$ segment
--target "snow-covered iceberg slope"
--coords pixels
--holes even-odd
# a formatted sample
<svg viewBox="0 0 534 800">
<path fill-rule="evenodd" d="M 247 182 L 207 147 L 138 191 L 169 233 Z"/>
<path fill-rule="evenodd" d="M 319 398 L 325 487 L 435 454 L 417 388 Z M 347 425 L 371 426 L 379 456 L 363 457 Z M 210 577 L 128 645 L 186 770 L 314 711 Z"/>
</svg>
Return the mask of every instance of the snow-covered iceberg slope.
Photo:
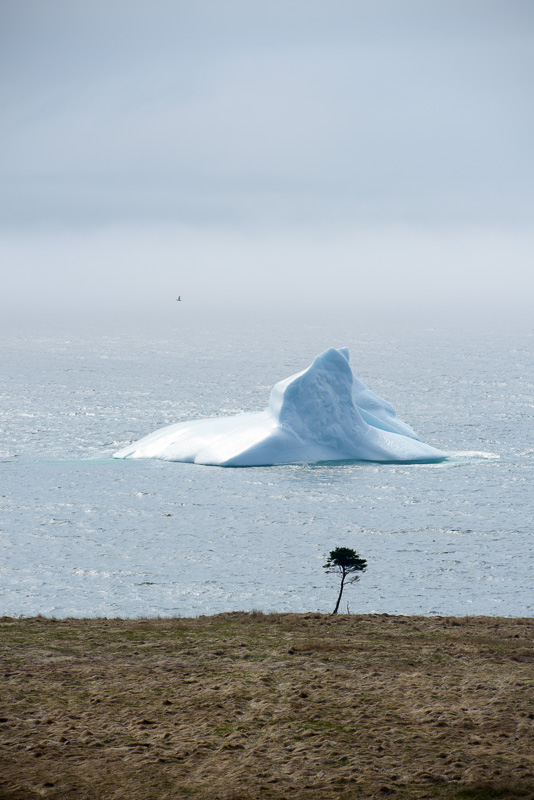
<svg viewBox="0 0 534 800">
<path fill-rule="evenodd" d="M 231 417 L 211 418 L 174 424 L 149 435 L 114 454 L 114 458 L 153 458 L 209 465 L 237 467 L 348 460 L 360 460 L 382 462 L 433 462 L 445 459 L 446 454 L 420 441 L 414 431 L 397 417 L 391 405 L 373 393 L 351 372 L 348 350 L 331 348 L 315 358 L 307 369 L 276 384 L 271 392 L 268 409 L 258 413 L 245 413 Z"/>
</svg>

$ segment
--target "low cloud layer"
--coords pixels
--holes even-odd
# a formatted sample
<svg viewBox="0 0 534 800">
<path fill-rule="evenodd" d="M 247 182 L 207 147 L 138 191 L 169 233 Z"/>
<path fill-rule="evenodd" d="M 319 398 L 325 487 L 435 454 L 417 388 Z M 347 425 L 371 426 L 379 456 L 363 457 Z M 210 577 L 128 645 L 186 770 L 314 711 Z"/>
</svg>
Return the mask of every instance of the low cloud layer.
<svg viewBox="0 0 534 800">
<path fill-rule="evenodd" d="M 302 221 L 393 222 L 526 220 L 532 212 L 532 104 L 528 101 L 533 62 L 533 12 L 520 2 L 356 3 L 334 2 L 327 12 L 321 3 L 275 4 L 269 12 L 247 3 L 104 3 L 74 4 L 57 0 L 44 4 L 28 0 L 3 4 L 2 81 L 2 218 L 11 223 L 64 221 L 77 224 L 136 219 L 187 221 Z"/>
<path fill-rule="evenodd" d="M 52 306 L 71 307 L 71 292 L 92 298 L 95 274 L 109 285 L 91 301 L 99 306 L 151 296 L 154 311 L 172 282 L 203 292 L 204 302 L 211 305 L 211 295 L 254 306 L 261 274 L 284 278 L 285 297 L 265 286 L 265 304 L 301 297 L 307 302 L 346 302 L 331 287 L 331 275 L 346 283 L 355 298 L 365 290 L 372 299 L 381 272 L 387 280 L 387 292 L 427 302 L 434 294 L 440 304 L 465 297 L 522 307 L 532 252 L 531 226 L 534 208 L 532 139 L 534 114 L 530 100 L 534 47 L 533 6 L 520 0 L 469 0 L 346 2 L 306 2 L 258 4 L 243 2 L 91 2 L 7 0 L 0 11 L 0 95 L 4 118 L 0 135 L 0 247 L 10 275 L 3 301 L 6 313 L 13 308 L 12 296 L 24 305 L 22 274 L 29 274 Z"/>
<path fill-rule="evenodd" d="M 18 233 L 0 239 L 0 261 L 10 265 L 11 278 L 2 297 L 2 323 L 10 325 L 67 320 L 96 323 L 102 319 L 171 324 L 182 319 L 193 325 L 212 319 L 256 319 L 262 317 L 276 321 L 336 321 L 342 316 L 358 325 L 364 320 L 407 322 L 417 320 L 456 323 L 491 317 L 497 323 L 520 319 L 531 321 L 533 234 L 528 232 L 476 230 L 453 231 L 389 228 L 326 232 L 246 233 L 226 229 L 147 227 L 140 228 L 122 227 L 84 231 L 41 231 L 24 240 Z"/>
</svg>

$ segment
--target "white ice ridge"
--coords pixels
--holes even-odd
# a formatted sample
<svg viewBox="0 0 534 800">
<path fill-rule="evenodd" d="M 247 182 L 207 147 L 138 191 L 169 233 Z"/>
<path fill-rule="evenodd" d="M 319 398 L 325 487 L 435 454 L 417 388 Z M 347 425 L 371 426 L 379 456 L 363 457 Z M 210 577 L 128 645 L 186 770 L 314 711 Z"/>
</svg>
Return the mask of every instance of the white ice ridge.
<svg viewBox="0 0 534 800">
<path fill-rule="evenodd" d="M 230 417 L 208 418 L 171 425 L 153 433 L 114 454 L 114 458 L 157 458 L 165 460 L 231 467 L 263 466 L 296 463 L 355 460 L 382 462 L 437 462 L 447 458 L 446 454 L 418 439 L 414 431 L 397 417 L 391 405 L 373 393 L 351 372 L 348 350 L 330 348 L 316 358 L 307 369 L 276 384 L 271 391 L 268 408 L 262 412 L 241 414 Z"/>
</svg>

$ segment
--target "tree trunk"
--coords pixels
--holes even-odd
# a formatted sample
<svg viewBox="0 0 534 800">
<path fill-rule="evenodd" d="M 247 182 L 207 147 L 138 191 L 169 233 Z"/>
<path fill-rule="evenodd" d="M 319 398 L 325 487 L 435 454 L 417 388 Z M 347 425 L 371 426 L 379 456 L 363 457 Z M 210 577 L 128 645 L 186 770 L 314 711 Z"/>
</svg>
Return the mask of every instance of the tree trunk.
<svg viewBox="0 0 534 800">
<path fill-rule="evenodd" d="M 340 603 L 344 587 L 345 577 L 346 577 L 345 572 L 342 576 L 340 590 L 334 610 L 332 613 L 335 614 L 337 613 Z"/>
</svg>

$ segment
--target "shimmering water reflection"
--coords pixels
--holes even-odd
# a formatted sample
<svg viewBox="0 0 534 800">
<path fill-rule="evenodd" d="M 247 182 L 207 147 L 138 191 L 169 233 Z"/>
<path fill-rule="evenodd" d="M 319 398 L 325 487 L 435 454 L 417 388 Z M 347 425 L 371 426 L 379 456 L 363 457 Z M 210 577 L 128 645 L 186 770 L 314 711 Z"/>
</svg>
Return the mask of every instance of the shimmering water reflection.
<svg viewBox="0 0 534 800">
<path fill-rule="evenodd" d="M 271 333 L 268 352 L 264 344 L 264 329 L 249 331 L 246 347 L 242 332 L 229 330 L 217 339 L 212 332 L 120 333 L 67 339 L 58 335 L 11 338 L 1 350 L 9 367 L 2 378 L 1 513 L 1 613 L 13 615 L 97 616 L 193 615 L 252 608 L 283 611 L 332 610 L 337 586 L 321 569 L 330 548 L 351 546 L 369 561 L 360 583 L 347 589 L 343 610 L 413 614 L 480 614 L 520 616 L 533 614 L 532 454 L 532 383 L 528 348 L 517 348 L 517 336 L 482 337 L 465 345 L 459 334 L 427 331 L 426 338 L 406 334 L 400 341 L 315 328 L 302 332 L 290 348 L 285 331 Z M 452 454 L 450 461 L 432 465 L 331 464 L 244 469 L 223 469 L 155 461 L 115 461 L 110 454 L 120 446 L 163 425 L 188 418 L 263 408 L 271 385 L 280 377 L 305 366 L 317 352 L 330 345 L 350 347 L 354 371 L 383 397 L 428 441 Z"/>
</svg>

